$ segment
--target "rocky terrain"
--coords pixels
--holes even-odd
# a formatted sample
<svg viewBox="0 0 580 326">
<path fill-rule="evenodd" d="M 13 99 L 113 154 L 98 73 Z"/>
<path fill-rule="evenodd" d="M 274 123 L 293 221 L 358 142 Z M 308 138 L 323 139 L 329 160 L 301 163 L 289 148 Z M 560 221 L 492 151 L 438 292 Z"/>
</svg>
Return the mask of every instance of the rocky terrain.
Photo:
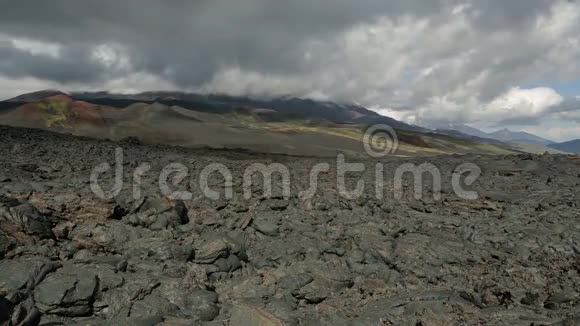
<svg viewBox="0 0 580 326">
<path fill-rule="evenodd" d="M 120 143 L 82 138 L 36 130 L 0 127 L 0 325 L 255 325 L 580 325 L 580 157 L 556 155 L 452 156 L 407 159 L 389 158 L 381 161 L 387 176 L 403 163 L 432 163 L 440 169 L 443 181 L 441 199 L 435 200 L 428 181 L 420 200 L 413 198 L 412 179 L 405 179 L 401 200 L 395 200 L 393 178 L 385 178 L 384 199 L 376 200 L 375 161 L 366 161 L 366 172 L 348 174 L 350 188 L 359 180 L 366 181 L 364 196 L 350 200 L 338 195 L 333 161 L 331 171 L 320 175 L 317 194 L 309 200 L 299 192 L 308 188 L 310 168 L 326 159 L 253 153 L 143 145 L 132 138 Z M 291 170 L 291 197 L 281 196 L 277 181 L 270 196 L 261 190 L 259 179 L 252 187 L 253 195 L 248 201 L 242 197 L 242 176 L 245 168 L 254 163 L 282 163 Z M 103 162 L 115 163 L 115 148 L 123 147 L 124 184 L 118 196 L 110 200 L 99 199 L 90 189 L 91 170 Z M 214 200 L 202 196 L 198 174 L 208 163 L 221 163 L 232 171 L 234 198 Z M 158 187 L 160 171 L 169 163 L 181 163 L 191 171 L 188 179 L 179 185 L 193 194 L 191 200 L 172 200 L 162 195 Z M 481 166 L 482 176 L 469 188 L 480 193 L 477 200 L 462 200 L 452 191 L 451 175 L 458 165 L 468 162 Z M 141 195 L 134 199 L 133 171 L 146 162 L 152 167 L 142 178 Z M 225 180 L 217 174 L 210 176 L 209 185 L 215 190 L 223 190 Z M 113 170 L 100 176 L 103 189 L 113 184 Z"/>
</svg>

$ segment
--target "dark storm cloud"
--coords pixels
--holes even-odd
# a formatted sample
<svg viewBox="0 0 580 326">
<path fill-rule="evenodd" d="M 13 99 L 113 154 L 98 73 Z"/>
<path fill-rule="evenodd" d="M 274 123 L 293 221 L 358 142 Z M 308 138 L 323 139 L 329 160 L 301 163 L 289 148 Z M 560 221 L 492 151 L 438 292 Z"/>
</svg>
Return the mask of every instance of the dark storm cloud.
<svg viewBox="0 0 580 326">
<path fill-rule="evenodd" d="M 537 16 L 546 12 L 554 5 L 555 0 L 514 0 L 504 1 L 482 0 L 477 2 L 473 9 L 479 13 L 474 20 L 475 25 L 491 29 L 504 28 L 512 29 L 516 27 L 525 28 L 534 23 Z"/>
<path fill-rule="evenodd" d="M 10 42 L 0 42 L 0 71 L 4 75 L 11 78 L 32 77 L 64 83 L 67 82 L 81 82 L 89 80 L 98 80 L 105 77 L 105 72 L 100 65 L 89 59 L 90 57 L 90 51 L 82 47 L 68 47 L 63 51 L 59 57 L 55 57 L 44 55 L 36 55 L 26 51 L 14 48 Z"/>
<path fill-rule="evenodd" d="M 52 1 L 23 0 L 17 1 L 3 1 L 0 13 L 0 31 L 18 37 L 34 38 L 64 45 L 82 43 L 89 45 L 114 42 L 126 46 L 132 57 L 134 69 L 163 76 L 183 86 L 195 86 L 208 81 L 221 65 L 238 65 L 242 68 L 263 73 L 284 74 L 296 74 L 313 69 L 312 64 L 317 65 L 321 62 L 308 63 L 304 59 L 304 47 L 307 42 L 327 39 L 356 24 L 372 22 L 380 17 L 396 17 L 407 14 L 418 16 L 428 16 L 442 10 L 446 10 L 460 1 L 454 1 L 316 0 L 273 1 L 269 0 L 215 0 L 171 1 L 133 0 L 77 1 L 58 0 Z M 483 13 L 489 12 L 503 22 L 514 19 L 525 20 L 526 16 L 538 9 L 541 0 L 508 2 L 500 7 L 490 4 L 482 6 Z M 76 81 L 80 76 L 99 78 L 100 74 L 89 64 L 84 72 L 78 72 L 78 77 L 64 69 L 62 76 L 50 78 L 59 81 Z M 42 57 L 24 57 L 26 63 L 35 67 L 46 63 Z M 88 58 L 78 56 L 66 59 L 77 60 L 76 68 L 82 70 Z M 33 59 L 38 59 L 38 64 L 32 64 Z M 486 3 L 497 3 L 497 1 L 482 1 Z"/>
<path fill-rule="evenodd" d="M 151 0 L 51 0 L 0 0 L 0 40 L 8 40 L 0 45 L 0 78 L 31 77 L 64 85 L 137 89 L 161 87 L 165 82 L 170 88 L 238 93 L 277 95 L 318 96 L 390 109 L 404 115 L 428 119 L 455 117 L 464 122 L 497 116 L 497 99 L 507 94 L 518 98 L 505 101 L 521 106 L 512 110 L 509 119 L 525 121 L 542 119 L 543 114 L 554 114 L 545 108 L 555 102 L 543 101 L 532 92 L 509 92 L 517 86 L 579 73 L 580 48 L 577 31 L 580 27 L 578 6 L 567 0 L 413 0 L 399 1 L 377 0 L 175 0 L 171 1 Z M 134 75 L 151 77 L 146 85 L 124 85 L 124 78 Z M 47 55 L 41 51 L 42 43 L 59 47 L 58 55 Z M 12 44 L 10 40 L 34 40 L 33 49 Z M 538 89 L 540 95 L 548 93 Z"/>
<path fill-rule="evenodd" d="M 0 31 L 14 36 L 40 39 L 61 44 L 84 43 L 88 45 L 114 42 L 126 46 L 131 54 L 134 68 L 167 77 L 181 85 L 192 86 L 208 81 L 220 65 L 236 64 L 251 70 L 271 73 L 291 73 L 310 68 L 303 61 L 303 46 L 305 42 L 331 36 L 357 23 L 373 21 L 376 17 L 412 12 L 427 14 L 437 8 L 435 1 L 430 5 L 418 5 L 421 1 L 391 2 L 381 0 L 359 1 L 342 0 L 322 1 L 270 1 L 260 0 L 226 1 L 221 0 L 175 1 L 167 2 L 146 0 L 112 1 L 36 1 L 26 0 L 22 1 L 5 1 L 0 12 Z M 86 58 L 78 57 L 81 68 Z M 64 72 L 63 77 L 56 80 L 66 80 L 68 73 Z M 90 78 L 91 66 L 85 75 Z M 42 64 L 43 58 L 37 58 Z"/>
<path fill-rule="evenodd" d="M 569 98 L 559 105 L 555 106 L 550 109 L 550 114 L 554 115 L 565 121 L 580 123 L 580 96 L 577 97 Z"/>
</svg>

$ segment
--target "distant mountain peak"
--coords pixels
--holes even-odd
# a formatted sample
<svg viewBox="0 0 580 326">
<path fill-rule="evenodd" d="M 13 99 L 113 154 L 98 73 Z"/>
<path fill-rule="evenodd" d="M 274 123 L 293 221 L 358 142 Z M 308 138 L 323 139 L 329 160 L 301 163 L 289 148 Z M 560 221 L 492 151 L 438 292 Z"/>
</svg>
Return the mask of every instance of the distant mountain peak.
<svg viewBox="0 0 580 326">
<path fill-rule="evenodd" d="M 507 128 L 500 129 L 494 132 L 488 133 L 465 124 L 449 122 L 437 122 L 435 123 L 424 123 L 423 126 L 435 130 L 450 130 L 463 133 L 470 136 L 474 136 L 482 138 L 486 138 L 510 143 L 525 143 L 537 145 L 547 145 L 555 142 L 524 131 L 515 132 L 506 127 Z"/>
<path fill-rule="evenodd" d="M 495 139 L 502 141 L 511 142 L 515 142 L 528 143 L 533 144 L 546 145 L 554 143 L 554 141 L 540 137 L 536 135 L 523 131 L 518 132 L 514 132 L 508 129 L 509 128 L 505 128 L 489 134 L 488 135 Z"/>
</svg>

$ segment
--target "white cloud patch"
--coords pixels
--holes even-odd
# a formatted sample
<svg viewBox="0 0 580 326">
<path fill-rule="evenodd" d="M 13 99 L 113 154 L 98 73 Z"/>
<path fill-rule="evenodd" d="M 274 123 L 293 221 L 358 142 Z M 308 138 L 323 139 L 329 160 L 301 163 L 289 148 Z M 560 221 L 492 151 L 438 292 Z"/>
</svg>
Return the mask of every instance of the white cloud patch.
<svg viewBox="0 0 580 326">
<path fill-rule="evenodd" d="M 126 49 L 122 46 L 118 44 L 102 44 L 95 47 L 94 48 L 91 55 L 93 60 L 97 61 L 108 69 L 124 70 L 130 72 L 131 68 L 132 68 L 130 55 L 128 54 Z"/>
<path fill-rule="evenodd" d="M 53 58 L 57 58 L 60 56 L 62 47 L 60 44 L 48 42 L 27 38 L 13 38 L 7 35 L 0 34 L 0 42 L 6 42 L 10 43 L 13 48 L 26 52 L 32 55 L 39 55 L 48 56 Z"/>
<path fill-rule="evenodd" d="M 253 95 L 260 96 L 295 95 L 307 96 L 312 90 L 313 85 L 305 82 L 299 78 L 284 78 L 276 76 L 265 75 L 258 72 L 248 71 L 233 67 L 225 67 L 212 76 L 212 80 L 196 90 L 198 91 L 212 93 L 220 93 L 232 95 Z M 286 94 L 280 94 L 281 90 L 286 90 Z"/>
<path fill-rule="evenodd" d="M 166 91 L 178 91 L 182 89 L 171 82 L 157 76 L 145 73 L 135 73 L 119 78 L 112 79 L 104 82 L 84 83 L 70 83 L 65 85 L 60 83 L 37 79 L 31 77 L 15 79 L 0 77 L 0 101 L 9 99 L 25 93 L 39 91 L 37 90 L 52 89 L 65 90 L 70 92 L 81 91 L 92 91 L 115 90 L 115 92 L 126 94 L 137 93 L 151 90 Z"/>
<path fill-rule="evenodd" d="M 30 78 L 22 78 L 18 79 L 6 78 L 0 76 L 0 101 L 9 99 L 25 93 L 34 92 L 39 90 L 48 89 L 63 89 L 63 85 L 54 82 L 50 82 L 29 77 Z"/>
<path fill-rule="evenodd" d="M 551 88 L 542 87 L 529 89 L 514 88 L 485 105 L 482 110 L 476 111 L 477 120 L 496 122 L 509 121 L 530 118 L 541 118 L 550 112 L 551 108 L 560 104 L 564 101 L 564 98 Z"/>
</svg>

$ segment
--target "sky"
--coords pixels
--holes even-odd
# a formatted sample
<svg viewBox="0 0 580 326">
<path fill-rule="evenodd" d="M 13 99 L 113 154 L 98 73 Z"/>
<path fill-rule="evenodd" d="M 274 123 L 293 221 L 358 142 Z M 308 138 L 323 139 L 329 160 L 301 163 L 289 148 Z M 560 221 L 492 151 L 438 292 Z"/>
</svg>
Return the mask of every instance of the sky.
<svg viewBox="0 0 580 326">
<path fill-rule="evenodd" d="M 409 0 L 402 1 L 374 0 L 174 0 L 170 2 L 158 0 L 50 0 L 0 0 L 0 100 L 42 89 L 59 89 L 64 91 L 101 90 L 127 93 L 152 90 L 175 90 L 259 96 L 294 96 L 357 103 L 379 112 L 410 123 L 464 123 L 487 130 L 505 128 L 528 131 L 556 141 L 580 139 L 580 3 L 573 0 Z"/>
</svg>

